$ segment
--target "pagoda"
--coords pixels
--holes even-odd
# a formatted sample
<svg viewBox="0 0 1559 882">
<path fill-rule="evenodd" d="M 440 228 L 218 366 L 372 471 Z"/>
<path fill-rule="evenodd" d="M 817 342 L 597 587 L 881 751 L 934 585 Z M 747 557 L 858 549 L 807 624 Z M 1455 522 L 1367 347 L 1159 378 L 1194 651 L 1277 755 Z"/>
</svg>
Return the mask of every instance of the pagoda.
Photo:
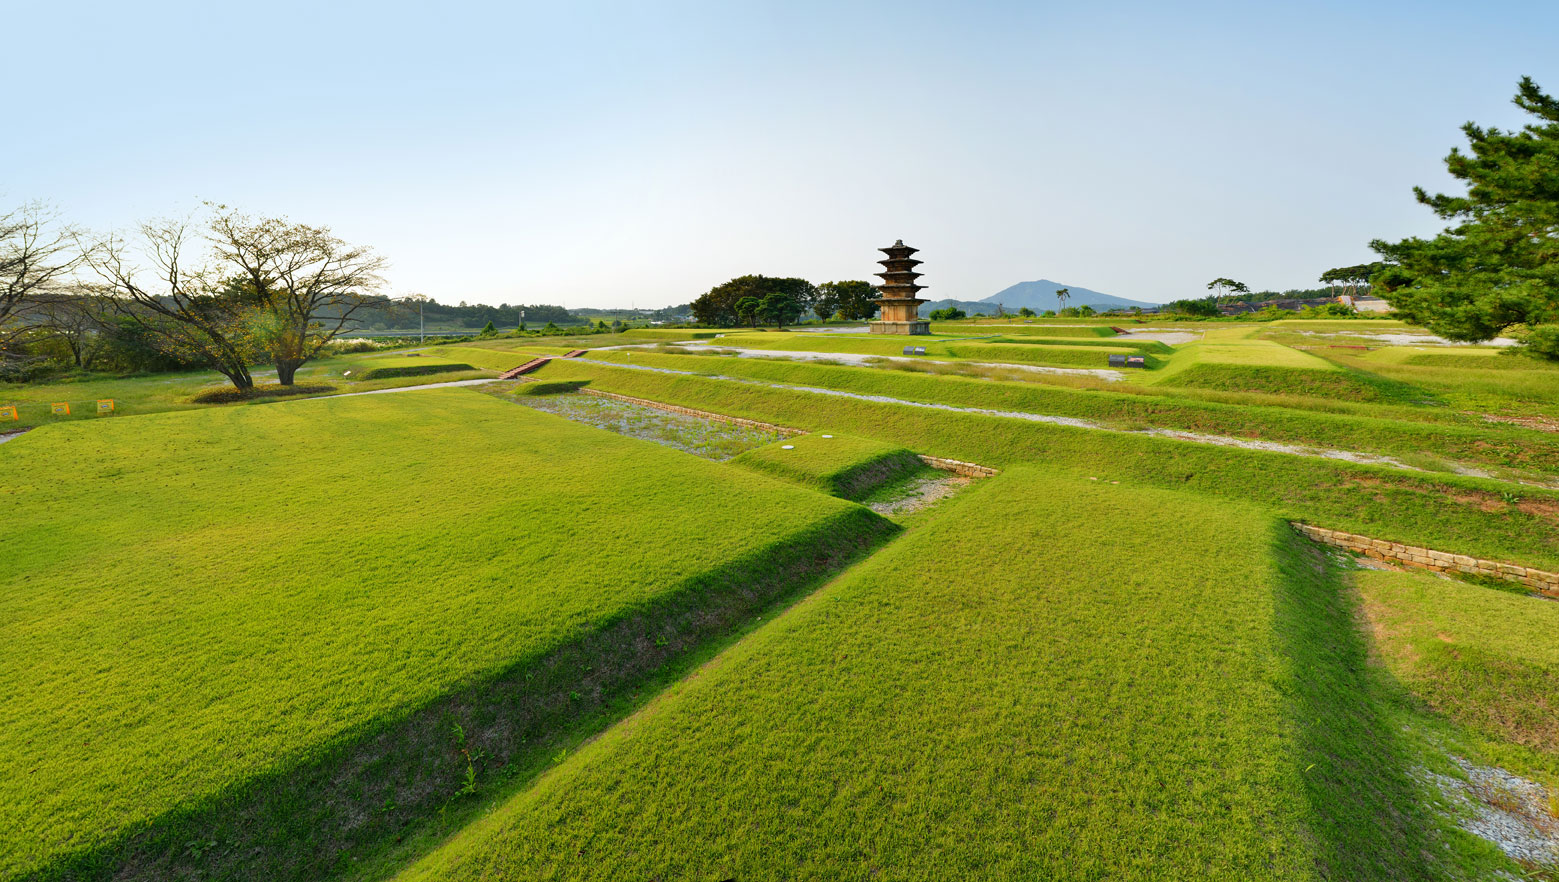
<svg viewBox="0 0 1559 882">
<path fill-rule="evenodd" d="M 921 275 L 913 269 L 923 262 L 910 257 L 919 250 L 905 245 L 898 239 L 893 246 L 878 249 L 889 256 L 880 262 L 885 270 L 877 274 L 884 282 L 876 288 L 881 293 L 877 301 L 881 309 L 881 319 L 870 324 L 870 331 L 875 334 L 930 335 L 929 322 L 918 318 L 918 305 L 926 301 L 915 296 L 925 287 L 915 283 Z"/>
</svg>

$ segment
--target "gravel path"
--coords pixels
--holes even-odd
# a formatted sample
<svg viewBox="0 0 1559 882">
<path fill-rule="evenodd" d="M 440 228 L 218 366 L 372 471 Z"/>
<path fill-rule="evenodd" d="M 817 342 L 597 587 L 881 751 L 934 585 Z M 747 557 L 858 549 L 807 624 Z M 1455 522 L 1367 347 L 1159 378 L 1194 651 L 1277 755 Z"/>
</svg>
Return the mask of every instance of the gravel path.
<svg viewBox="0 0 1559 882">
<path fill-rule="evenodd" d="M 1559 820 L 1550 813 L 1548 792 L 1541 784 L 1528 780 L 1497 767 L 1478 766 L 1460 757 L 1451 756 L 1465 776 L 1465 780 L 1428 771 L 1423 772 L 1461 811 L 1460 827 L 1495 844 L 1509 857 L 1523 862 L 1550 867 L 1559 867 Z"/>
</svg>

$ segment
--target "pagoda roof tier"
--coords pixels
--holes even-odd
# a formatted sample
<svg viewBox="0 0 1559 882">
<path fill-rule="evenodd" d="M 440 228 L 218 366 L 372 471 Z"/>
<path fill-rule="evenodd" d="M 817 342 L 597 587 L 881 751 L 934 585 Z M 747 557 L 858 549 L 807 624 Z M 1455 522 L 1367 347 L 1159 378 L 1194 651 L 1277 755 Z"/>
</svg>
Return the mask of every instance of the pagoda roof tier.
<svg viewBox="0 0 1559 882">
<path fill-rule="evenodd" d="M 927 286 L 913 285 L 884 285 L 877 288 L 881 296 L 886 297 L 902 293 L 913 296 L 913 294 L 922 290 L 926 290 Z"/>
<path fill-rule="evenodd" d="M 884 284 L 912 284 L 918 279 L 922 274 L 910 272 L 886 272 L 874 274 L 884 280 Z"/>
<path fill-rule="evenodd" d="M 876 249 L 885 252 L 893 259 L 904 258 L 918 251 L 919 249 L 904 245 L 902 239 L 895 241 L 894 245 Z"/>
<path fill-rule="evenodd" d="M 890 258 L 877 261 L 883 266 L 890 269 L 910 269 L 925 262 L 918 259 L 910 258 Z"/>
</svg>

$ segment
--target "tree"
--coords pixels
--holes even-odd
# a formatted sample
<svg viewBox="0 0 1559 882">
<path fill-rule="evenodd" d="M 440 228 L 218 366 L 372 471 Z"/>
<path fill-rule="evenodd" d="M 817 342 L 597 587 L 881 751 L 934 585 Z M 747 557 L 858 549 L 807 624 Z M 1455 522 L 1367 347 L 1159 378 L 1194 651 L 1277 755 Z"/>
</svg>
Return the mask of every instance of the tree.
<svg viewBox="0 0 1559 882">
<path fill-rule="evenodd" d="M 154 221 L 139 225 L 139 246 L 114 235 L 92 244 L 83 251 L 82 260 L 99 280 L 88 287 L 94 294 L 111 298 L 117 314 L 136 324 L 139 337 L 174 361 L 202 365 L 225 375 L 238 391 L 248 391 L 255 386 L 248 365 L 264 351 L 251 334 L 247 305 L 225 295 L 226 287 L 219 262 L 188 253 L 196 238 L 186 221 Z"/>
<path fill-rule="evenodd" d="M 831 287 L 827 284 L 818 286 L 818 295 L 812 306 L 813 311 L 817 315 L 820 322 L 825 323 L 839 311 L 839 307 L 837 294 Z"/>
<path fill-rule="evenodd" d="M 803 312 L 811 307 L 818 295 L 818 289 L 806 280 L 797 278 L 776 278 L 757 275 L 748 275 L 733 279 L 712 289 L 692 302 L 691 307 L 696 321 L 702 324 L 725 327 L 737 324 L 745 320 L 736 312 L 736 303 L 746 297 L 763 298 L 772 293 L 788 294 L 800 305 Z"/>
<path fill-rule="evenodd" d="M 1225 296 L 1224 292 L 1228 291 L 1230 295 L 1248 294 L 1249 290 L 1246 285 L 1229 278 L 1221 277 L 1207 283 L 1207 289 L 1214 292 L 1213 297 L 1213 303 L 1221 301 Z"/>
<path fill-rule="evenodd" d="M 1377 239 L 1369 244 L 1386 262 L 1370 279 L 1401 318 L 1455 341 L 1488 340 L 1509 328 L 1527 326 L 1521 345 L 1530 354 L 1559 361 L 1559 101 L 1541 91 L 1530 77 L 1522 77 L 1513 103 L 1536 119 L 1517 131 L 1483 128 L 1469 122 L 1461 128 L 1469 142 L 1470 154 L 1453 147 L 1445 162 L 1450 175 L 1469 184 L 1466 195 L 1429 194 L 1420 187 L 1413 190 L 1418 201 L 1452 224 L 1433 239 L 1411 238 L 1392 243 Z"/>
<path fill-rule="evenodd" d="M 1035 317 L 1036 313 L 1030 307 L 1025 306 L 1020 308 L 1018 314 L 1020 317 L 1029 318 Z"/>
<path fill-rule="evenodd" d="M 874 317 L 880 308 L 877 302 L 878 292 L 869 282 L 858 280 L 824 282 L 818 289 L 820 298 L 829 298 L 833 304 L 840 318 L 849 321 L 868 320 Z"/>
<path fill-rule="evenodd" d="M 1212 297 L 1200 299 L 1185 299 L 1173 301 L 1164 305 L 1163 310 L 1173 314 L 1179 314 L 1204 317 L 1214 317 L 1220 314 L 1218 309 Z"/>
<path fill-rule="evenodd" d="M 20 353 L 12 346 L 25 329 L 20 319 L 25 307 L 48 293 L 74 269 L 80 259 L 73 249 L 74 232 L 57 224 L 54 216 L 40 203 L 32 203 L 0 215 L 0 363 L 10 360 Z"/>
<path fill-rule="evenodd" d="M 738 320 L 748 322 L 755 329 L 760 317 L 760 312 L 762 305 L 762 299 L 756 296 L 748 296 L 740 299 L 734 304 L 733 308 Z"/>
<path fill-rule="evenodd" d="M 114 328 L 112 321 L 112 305 L 110 301 L 79 290 L 56 292 L 37 296 L 30 310 L 31 323 L 39 334 L 58 341 L 68 352 L 75 367 L 91 370 L 97 357 L 112 340 Z"/>
<path fill-rule="evenodd" d="M 489 320 L 479 333 L 479 336 L 486 337 L 496 336 L 497 332 L 497 328 L 491 320 Z"/>
<path fill-rule="evenodd" d="M 773 292 L 764 296 L 757 310 L 758 315 L 767 321 L 773 322 L 776 326 L 781 327 L 788 321 L 795 322 L 806 309 L 794 295 L 788 292 Z"/>
<path fill-rule="evenodd" d="M 1060 308 L 1064 311 L 1066 302 L 1070 295 L 1069 288 L 1061 288 L 1056 290 L 1055 294 Z"/>
<path fill-rule="evenodd" d="M 949 306 L 940 309 L 934 310 L 929 314 L 929 319 L 936 321 L 953 321 L 966 318 L 966 313 L 957 307 Z"/>
<path fill-rule="evenodd" d="M 1097 313 L 1092 306 L 1085 304 L 1077 308 L 1077 314 L 1082 317 L 1091 317 Z"/>
<path fill-rule="evenodd" d="M 251 336 L 275 364 L 280 385 L 292 385 L 297 369 L 315 356 L 344 330 L 355 327 L 354 315 L 365 306 L 388 302 L 377 295 L 385 260 L 366 246 L 353 246 L 334 236 L 328 228 L 293 223 L 283 218 L 253 218 L 222 206 L 215 206 L 208 230 L 218 262 L 236 273 L 244 282 L 230 293 L 237 302 L 246 302 Z"/>
<path fill-rule="evenodd" d="M 1322 273 L 1318 280 L 1327 284 L 1333 296 L 1346 295 L 1355 295 L 1369 291 L 1369 278 L 1382 270 L 1384 265 L 1379 262 L 1332 268 Z"/>
</svg>

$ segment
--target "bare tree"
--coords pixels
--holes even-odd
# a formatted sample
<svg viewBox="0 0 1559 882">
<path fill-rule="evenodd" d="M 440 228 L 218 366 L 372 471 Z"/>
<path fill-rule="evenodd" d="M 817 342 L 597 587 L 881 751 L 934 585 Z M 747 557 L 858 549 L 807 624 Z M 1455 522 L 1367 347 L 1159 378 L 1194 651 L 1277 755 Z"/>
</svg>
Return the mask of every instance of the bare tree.
<svg viewBox="0 0 1559 882">
<path fill-rule="evenodd" d="M 57 340 L 70 352 L 76 368 L 90 369 L 106 341 L 114 308 L 111 300 L 94 294 L 84 286 L 78 285 L 36 296 L 28 310 L 30 323 L 39 335 Z"/>
<path fill-rule="evenodd" d="M 363 307 L 381 305 L 386 301 L 376 293 L 383 281 L 380 275 L 386 262 L 369 247 L 351 245 L 332 235 L 328 228 L 295 224 L 283 218 L 253 218 L 217 205 L 209 228 L 217 259 L 241 280 L 242 290 L 231 292 L 252 305 L 251 328 L 277 369 L 279 384 L 292 385 L 297 370 L 344 330 L 355 329 L 354 315 Z"/>
<path fill-rule="evenodd" d="M 0 216 L 0 361 L 12 354 L 15 338 L 26 329 L 26 324 L 20 320 L 27 305 L 46 293 L 68 276 L 77 263 L 78 257 L 73 251 L 73 232 L 66 227 L 57 224 L 55 216 L 40 203 L 31 203 Z"/>
<path fill-rule="evenodd" d="M 83 249 L 83 262 L 100 280 L 88 287 L 92 293 L 111 298 L 117 312 L 137 322 L 151 344 L 166 354 L 183 361 L 203 364 L 225 375 L 239 391 L 255 386 L 248 367 L 256 353 L 254 333 L 243 312 L 243 304 L 224 294 L 222 265 L 189 253 L 196 240 L 187 221 L 154 221 L 140 225 L 139 248 L 114 235 Z"/>
</svg>

